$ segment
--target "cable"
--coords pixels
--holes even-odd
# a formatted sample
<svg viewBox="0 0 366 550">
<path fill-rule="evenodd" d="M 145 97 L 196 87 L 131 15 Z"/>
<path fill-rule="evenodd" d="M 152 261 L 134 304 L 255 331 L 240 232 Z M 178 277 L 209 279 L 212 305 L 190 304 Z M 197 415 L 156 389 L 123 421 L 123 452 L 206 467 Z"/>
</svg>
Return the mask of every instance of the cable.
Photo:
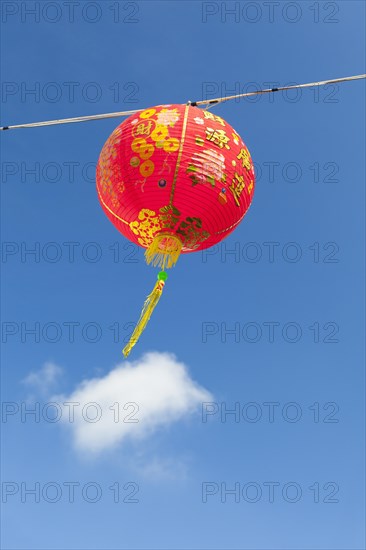
<svg viewBox="0 0 366 550">
<path fill-rule="evenodd" d="M 271 93 L 292 89 L 318 86 L 362 79 L 366 78 L 366 74 L 362 74 L 354 76 L 316 82 L 266 89 L 240 94 L 208 100 L 204 100 L 193 102 L 189 101 L 188 104 L 192 106 L 199 106 L 203 105 L 207 106 L 217 104 L 237 98 L 247 97 L 260 94 Z M 6 130 L 24 128 L 30 128 L 54 125 L 72 123 L 82 122 L 127 116 L 137 113 L 144 109 L 138 109 L 136 110 L 126 111 L 103 114 L 78 117 L 23 124 L 0 127 L 0 130 Z"/>
<path fill-rule="evenodd" d="M 118 112 L 103 114 L 86 116 L 71 118 L 52 120 L 40 122 L 22 124 L 2 127 L 0 127 L 0 130 L 6 130 L 22 128 L 29 128 L 62 124 L 82 122 L 111 118 L 123 116 L 128 116 L 137 113 L 142 109 L 128 111 Z"/>
<path fill-rule="evenodd" d="M 355 80 L 362 79 L 366 78 L 366 74 L 354 76 L 322 81 L 310 83 L 287 86 L 254 91 L 255 92 L 250 92 L 208 100 L 203 100 L 195 102 L 191 102 L 191 106 L 195 106 L 217 104 L 226 101 L 237 98 L 246 97 L 261 94 L 293 89 L 325 85 L 330 84 L 349 81 Z"/>
</svg>

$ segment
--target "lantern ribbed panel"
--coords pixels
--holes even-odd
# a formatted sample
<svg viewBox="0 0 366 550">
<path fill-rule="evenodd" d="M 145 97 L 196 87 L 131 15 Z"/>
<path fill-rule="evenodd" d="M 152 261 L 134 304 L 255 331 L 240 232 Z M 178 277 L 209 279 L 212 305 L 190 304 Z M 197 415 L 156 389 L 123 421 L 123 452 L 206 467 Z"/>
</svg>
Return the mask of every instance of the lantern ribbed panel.
<svg viewBox="0 0 366 550">
<path fill-rule="evenodd" d="M 155 236 L 164 233 L 175 235 L 183 242 L 183 253 L 207 248 L 219 242 L 233 231 L 246 212 L 252 200 L 254 189 L 254 169 L 248 150 L 240 137 L 221 117 L 195 107 L 182 105 L 164 105 L 150 108 L 128 118 L 112 133 L 102 149 L 97 168 L 97 189 L 102 206 L 107 216 L 125 237 L 145 248 L 149 247 Z"/>
</svg>

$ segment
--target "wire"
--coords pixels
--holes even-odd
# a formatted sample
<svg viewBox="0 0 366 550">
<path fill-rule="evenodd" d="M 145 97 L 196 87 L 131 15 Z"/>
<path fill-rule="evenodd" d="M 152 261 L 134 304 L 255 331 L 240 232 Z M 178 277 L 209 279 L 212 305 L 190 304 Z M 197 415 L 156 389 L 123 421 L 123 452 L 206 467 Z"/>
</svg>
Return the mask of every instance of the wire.
<svg viewBox="0 0 366 550">
<path fill-rule="evenodd" d="M 311 87 L 315 86 L 319 86 L 336 83 L 357 80 L 366 78 L 366 74 L 354 76 L 322 81 L 303 84 L 299 84 L 288 86 L 258 90 L 251 92 L 229 96 L 208 100 L 204 100 L 190 103 L 194 106 L 216 104 L 237 98 L 246 97 L 260 94 L 269 93 L 286 90 L 293 89 Z"/>
<path fill-rule="evenodd" d="M 188 104 L 192 106 L 206 106 L 207 109 L 210 106 L 234 99 L 239 98 L 252 96 L 260 94 L 271 93 L 292 89 L 311 87 L 357 80 L 366 78 L 366 74 L 362 74 L 349 77 L 346 77 L 335 79 L 288 86 L 258 90 L 251 92 L 207 100 L 203 100 L 194 102 L 189 101 Z M 63 124 L 82 122 L 127 116 L 137 113 L 144 109 L 139 109 L 135 110 L 125 111 L 111 113 L 70 118 L 23 124 L 0 127 L 0 130 L 6 130 L 24 128 L 30 128 L 54 125 Z"/>
<path fill-rule="evenodd" d="M 52 120 L 40 122 L 22 124 L 2 127 L 0 127 L 0 130 L 6 130 L 22 128 L 30 128 L 46 126 L 71 123 L 84 122 L 88 121 L 105 119 L 124 116 L 128 116 L 137 113 L 142 109 L 126 111 L 103 114 L 86 116 L 71 118 Z"/>
</svg>

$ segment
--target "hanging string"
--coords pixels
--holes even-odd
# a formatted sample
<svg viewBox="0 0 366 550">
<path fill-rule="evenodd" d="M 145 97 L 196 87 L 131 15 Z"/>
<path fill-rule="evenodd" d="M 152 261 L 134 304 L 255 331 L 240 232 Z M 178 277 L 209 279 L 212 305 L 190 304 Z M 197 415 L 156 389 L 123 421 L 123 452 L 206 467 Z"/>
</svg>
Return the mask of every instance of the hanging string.
<svg viewBox="0 0 366 550">
<path fill-rule="evenodd" d="M 227 101 L 238 98 L 248 97 L 260 94 L 273 93 L 279 91 L 318 86 L 323 86 L 328 84 L 332 84 L 357 80 L 366 78 L 366 74 L 362 74 L 353 76 L 309 83 L 286 86 L 266 89 L 223 97 L 207 100 L 196 101 L 194 102 L 189 101 L 188 104 L 192 106 L 204 106 L 204 108 Z M 127 116 L 137 113 L 144 109 L 139 109 L 135 110 L 125 111 L 103 114 L 62 119 L 39 122 L 14 125 L 0 127 L 0 130 L 6 130 L 24 128 L 30 128 L 63 124 L 82 122 Z"/>
</svg>

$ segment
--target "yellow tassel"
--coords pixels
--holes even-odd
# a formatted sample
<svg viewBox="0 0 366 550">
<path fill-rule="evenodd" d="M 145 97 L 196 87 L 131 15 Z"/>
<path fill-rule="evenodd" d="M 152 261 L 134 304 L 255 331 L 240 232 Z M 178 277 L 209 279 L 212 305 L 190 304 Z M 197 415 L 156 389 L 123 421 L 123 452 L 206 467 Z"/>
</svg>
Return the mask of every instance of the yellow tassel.
<svg viewBox="0 0 366 550">
<path fill-rule="evenodd" d="M 162 270 L 158 275 L 158 279 L 156 283 L 152 292 L 150 293 L 145 302 L 138 322 L 128 343 L 123 350 L 123 354 L 125 358 L 127 357 L 134 346 L 137 342 L 139 338 L 146 326 L 162 294 L 163 289 L 167 278 L 167 274 Z"/>
<path fill-rule="evenodd" d="M 153 241 L 146 251 L 145 254 L 146 262 L 153 265 L 154 267 L 158 266 L 162 269 L 173 267 L 177 261 L 180 255 L 182 247 L 182 241 L 175 235 L 164 233 L 155 236 Z"/>
</svg>

